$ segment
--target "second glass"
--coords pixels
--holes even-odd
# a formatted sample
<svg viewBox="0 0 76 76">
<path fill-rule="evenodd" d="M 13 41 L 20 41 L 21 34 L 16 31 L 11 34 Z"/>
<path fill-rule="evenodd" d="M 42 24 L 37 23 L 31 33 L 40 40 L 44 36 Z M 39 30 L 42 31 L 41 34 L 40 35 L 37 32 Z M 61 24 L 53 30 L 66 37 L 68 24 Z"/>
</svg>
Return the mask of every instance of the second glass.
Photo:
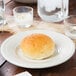
<svg viewBox="0 0 76 76">
<path fill-rule="evenodd" d="M 38 0 L 38 13 L 42 20 L 49 22 L 58 22 L 62 20 L 66 17 L 68 16 L 68 11 L 69 7 L 68 9 L 69 1 L 70 0 Z"/>
<path fill-rule="evenodd" d="M 76 39 L 76 15 L 72 15 L 70 16 L 64 20 L 65 30 L 65 35 L 66 35 L 72 39 Z"/>
</svg>

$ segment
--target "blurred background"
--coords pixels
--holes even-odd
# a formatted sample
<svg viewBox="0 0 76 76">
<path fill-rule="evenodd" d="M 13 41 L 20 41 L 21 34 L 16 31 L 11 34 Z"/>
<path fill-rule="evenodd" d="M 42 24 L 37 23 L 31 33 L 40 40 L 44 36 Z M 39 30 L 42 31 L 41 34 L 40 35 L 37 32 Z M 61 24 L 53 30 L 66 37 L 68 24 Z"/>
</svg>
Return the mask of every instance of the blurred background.
<svg viewBox="0 0 76 76">
<path fill-rule="evenodd" d="M 5 0 L 6 3 L 7 1 L 6 6 L 6 14 L 10 15 L 11 14 L 12 16 L 12 10 L 15 6 L 26 5 L 30 6 L 34 8 L 34 14 L 35 12 L 34 16 L 35 18 L 39 18 L 38 14 L 37 13 L 37 8 L 36 10 L 37 6 L 37 0 Z M 76 15 L 76 0 L 69 0 L 69 14 L 70 14 L 73 15 L 71 14 Z M 9 1 L 10 1 L 10 2 L 9 3 Z"/>
<path fill-rule="evenodd" d="M 71 11 L 75 11 L 74 12 L 76 11 L 76 0 L 69 0 L 69 9 L 71 14 Z M 36 3 L 38 1 L 36 0 L 13 0 L 17 2 L 28 3 Z M 76 13 L 74 13 L 74 14 L 75 14 Z"/>
</svg>

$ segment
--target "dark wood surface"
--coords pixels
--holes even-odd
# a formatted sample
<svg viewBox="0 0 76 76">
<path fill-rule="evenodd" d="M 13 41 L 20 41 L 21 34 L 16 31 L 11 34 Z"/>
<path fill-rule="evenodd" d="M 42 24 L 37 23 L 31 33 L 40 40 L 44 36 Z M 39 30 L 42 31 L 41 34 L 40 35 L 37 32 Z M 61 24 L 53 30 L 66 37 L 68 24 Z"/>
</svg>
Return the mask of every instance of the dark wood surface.
<svg viewBox="0 0 76 76">
<path fill-rule="evenodd" d="M 53 68 L 41 69 L 30 69 L 18 67 L 12 64 L 7 61 L 0 67 L 0 76 L 13 76 L 18 73 L 25 71 L 29 71 L 32 75 L 33 76 L 76 76 L 76 52 L 71 59 L 64 63 L 58 66 L 52 67 Z M 17 6 L 22 5 L 28 5 L 34 8 L 34 17 L 38 19 L 40 19 L 38 15 L 37 14 L 37 9 L 35 8 L 37 8 L 36 4 L 23 4 L 15 2 L 11 0 L 8 0 L 6 3 L 6 14 L 8 15 L 12 15 L 12 9 Z M 70 0 L 70 3 L 69 8 L 70 14 L 75 14 L 75 13 L 76 9 L 75 11 L 76 7 L 76 0 Z M 0 40 L 2 40 L 1 42 L 0 45 L 2 42 L 3 41 L 8 37 L 13 34 L 7 32 L 7 34 L 6 32 L 4 36 L 1 36 L 0 35 Z M 1 32 L 0 34 L 1 35 Z"/>
</svg>

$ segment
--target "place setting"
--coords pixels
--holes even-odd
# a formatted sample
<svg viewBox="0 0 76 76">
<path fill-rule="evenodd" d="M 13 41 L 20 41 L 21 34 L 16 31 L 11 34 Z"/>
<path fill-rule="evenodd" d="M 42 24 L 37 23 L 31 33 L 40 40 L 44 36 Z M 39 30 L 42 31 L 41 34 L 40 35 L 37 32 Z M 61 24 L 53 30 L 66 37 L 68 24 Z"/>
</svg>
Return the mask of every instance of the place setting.
<svg viewBox="0 0 76 76">
<path fill-rule="evenodd" d="M 73 5 L 69 0 L 42 0 L 44 1 L 38 0 L 9 0 L 3 1 L 5 0 L 0 0 L 0 75 L 3 76 L 64 76 L 75 76 L 76 74 L 76 64 L 76 58 L 75 54 L 76 44 L 76 15 L 72 14 L 68 14 L 73 11 L 68 9 L 72 9 L 69 6 L 70 4 Z M 73 1 L 72 1 L 72 2 L 76 3 Z"/>
<path fill-rule="evenodd" d="M 72 39 L 72 38 L 75 39 L 76 29 L 75 24 L 76 24 L 74 20 L 75 20 L 75 16 L 68 16 L 68 0 L 64 1 L 57 2 L 53 5 L 49 3 L 54 3 L 54 1 L 51 2 L 50 0 L 46 1 L 47 0 L 43 0 L 43 2 L 40 0 L 38 0 L 38 8 L 37 10 L 39 17 L 43 20 L 39 21 L 35 20 L 34 17 L 34 9 L 32 7 L 28 6 L 18 6 L 14 8 L 13 7 L 12 13 L 13 11 L 13 16 L 10 16 L 8 21 L 6 17 L 6 24 L 2 25 L 6 28 L 3 28 L 6 30 L 7 27 L 7 30 L 13 33 L 12 36 L 8 37 L 1 45 L 1 53 L 4 58 L 10 63 L 19 67 L 35 69 L 41 69 L 45 68 L 54 67 L 63 63 L 67 61 L 74 55 L 75 51 L 75 44 Z M 63 24 L 57 24 L 55 23 L 59 22 L 62 21 L 65 23 Z M 12 21 L 12 22 L 9 21 L 13 20 Z M 62 31 L 62 32 L 59 31 L 63 30 Z M 1 28 L 3 29 L 2 26 Z M 62 3 L 64 4 L 61 4 Z M 53 8 L 50 8 L 51 7 Z"/>
</svg>

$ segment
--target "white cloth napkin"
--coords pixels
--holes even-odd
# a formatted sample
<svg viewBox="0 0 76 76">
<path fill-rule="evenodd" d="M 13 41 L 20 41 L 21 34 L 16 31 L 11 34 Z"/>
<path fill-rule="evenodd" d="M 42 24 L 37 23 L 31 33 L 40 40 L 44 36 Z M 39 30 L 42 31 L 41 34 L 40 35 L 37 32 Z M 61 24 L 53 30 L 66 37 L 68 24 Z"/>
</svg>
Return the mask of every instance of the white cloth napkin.
<svg viewBox="0 0 76 76">
<path fill-rule="evenodd" d="M 15 75 L 13 76 L 33 76 L 27 71 L 23 72 L 22 72 Z"/>
</svg>

